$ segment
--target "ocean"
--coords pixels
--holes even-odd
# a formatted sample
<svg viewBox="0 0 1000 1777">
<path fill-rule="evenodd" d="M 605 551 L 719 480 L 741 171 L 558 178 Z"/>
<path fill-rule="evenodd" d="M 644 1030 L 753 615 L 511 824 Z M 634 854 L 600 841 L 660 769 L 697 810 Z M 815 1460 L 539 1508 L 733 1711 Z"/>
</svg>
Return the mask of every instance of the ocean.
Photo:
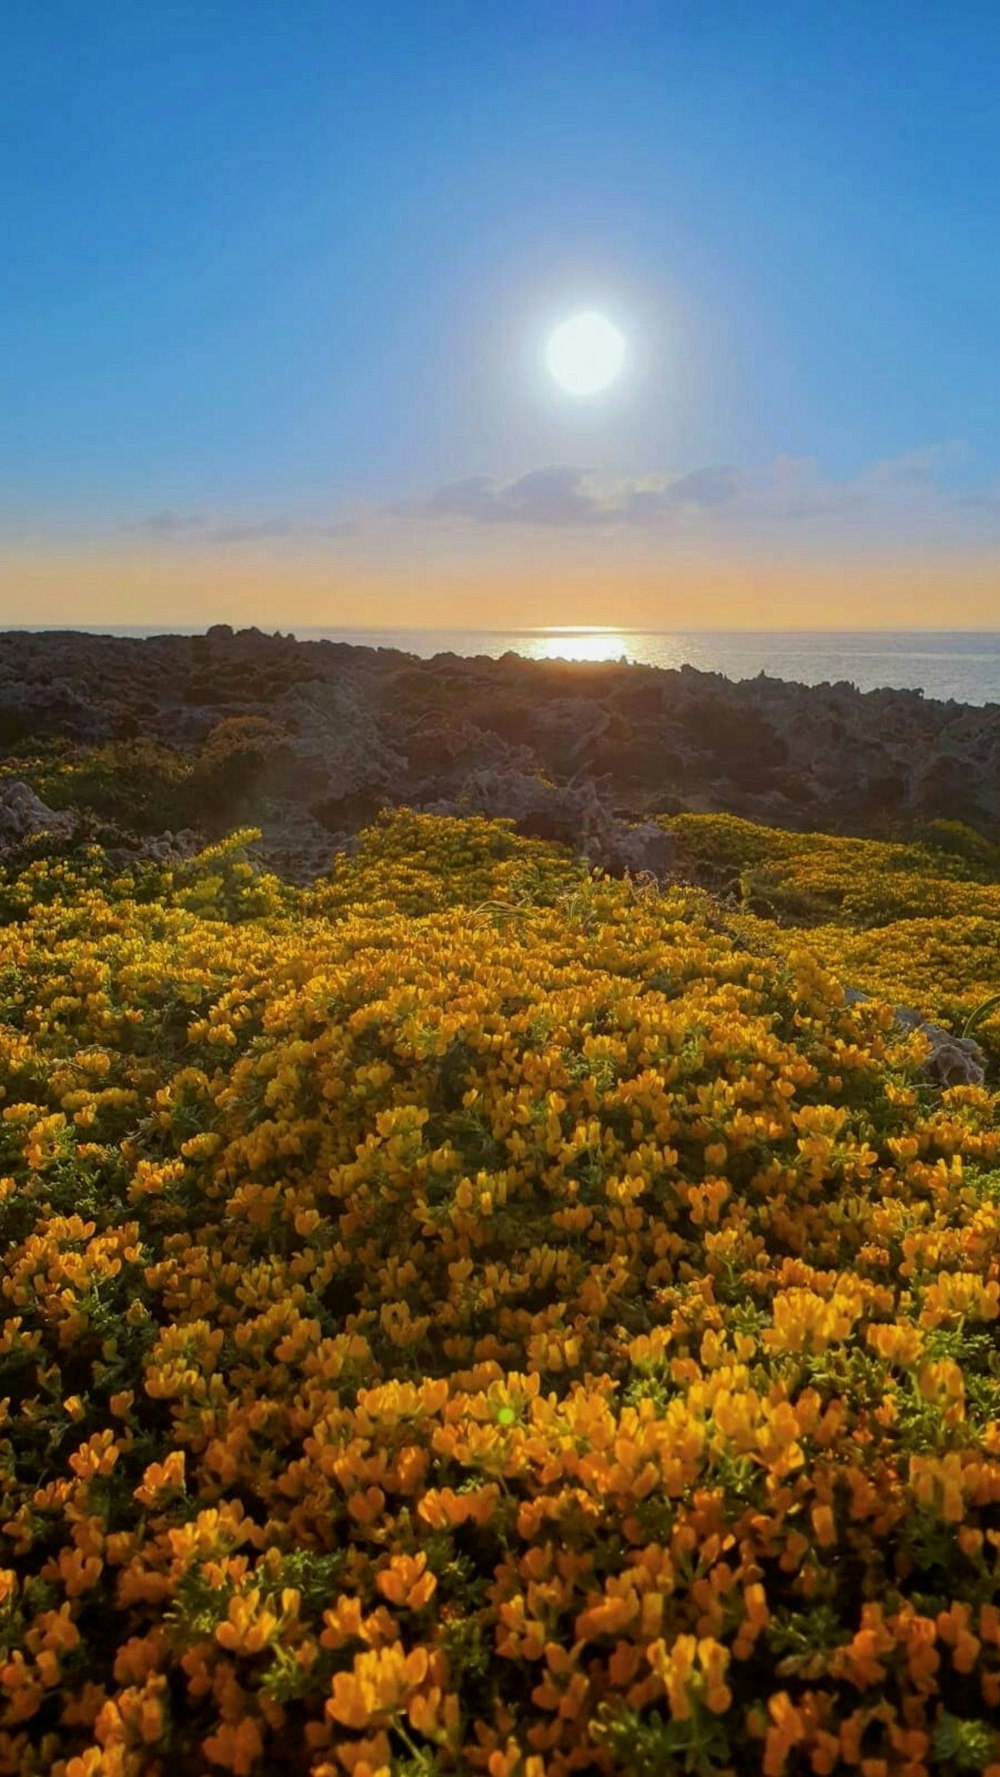
<svg viewBox="0 0 1000 1777">
<path fill-rule="evenodd" d="M 856 631 L 669 631 L 586 627 L 499 631 L 451 629 L 371 630 L 332 628 L 295 628 L 300 639 L 328 639 L 375 647 L 398 648 L 426 658 L 446 650 L 462 656 L 483 655 L 498 658 L 509 650 L 529 658 L 596 661 L 622 659 L 671 669 L 687 664 L 737 681 L 762 674 L 806 684 L 846 681 L 865 691 L 886 687 L 919 689 L 928 697 L 981 705 L 1000 701 L 1000 632 Z M 165 628 L 129 626 L 79 626 L 89 633 L 143 635 L 165 633 Z M 179 626 L 176 633 L 199 633 Z"/>
</svg>

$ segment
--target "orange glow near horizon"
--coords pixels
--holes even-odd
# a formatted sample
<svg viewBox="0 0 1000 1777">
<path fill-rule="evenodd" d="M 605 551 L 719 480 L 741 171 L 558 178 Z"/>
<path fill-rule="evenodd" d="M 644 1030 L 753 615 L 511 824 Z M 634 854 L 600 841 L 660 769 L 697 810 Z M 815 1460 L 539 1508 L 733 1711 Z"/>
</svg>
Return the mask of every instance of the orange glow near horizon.
<svg viewBox="0 0 1000 1777">
<path fill-rule="evenodd" d="M 216 621 L 277 631 L 296 628 L 532 630 L 545 657 L 596 659 L 629 655 L 627 630 L 696 631 L 737 629 L 818 630 L 988 629 L 997 627 L 997 571 L 993 561 L 976 558 L 865 559 L 744 561 L 700 559 L 603 567 L 549 559 L 489 565 L 421 560 L 373 565 L 202 552 L 132 551 L 96 548 L 10 552 L 0 558 L 0 627 L 124 625 L 201 628 Z"/>
</svg>

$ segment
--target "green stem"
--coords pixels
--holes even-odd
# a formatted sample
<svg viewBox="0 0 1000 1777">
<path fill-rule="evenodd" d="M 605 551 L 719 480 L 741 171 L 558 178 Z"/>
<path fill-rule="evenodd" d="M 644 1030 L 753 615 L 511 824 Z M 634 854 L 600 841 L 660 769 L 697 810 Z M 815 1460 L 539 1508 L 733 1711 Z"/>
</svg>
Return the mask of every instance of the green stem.
<svg viewBox="0 0 1000 1777">
<path fill-rule="evenodd" d="M 964 1025 L 961 1034 L 963 1038 L 967 1038 L 980 1020 L 991 1010 L 995 1007 L 1000 1006 L 1000 992 L 992 995 L 982 1002 L 971 1012 Z"/>
</svg>

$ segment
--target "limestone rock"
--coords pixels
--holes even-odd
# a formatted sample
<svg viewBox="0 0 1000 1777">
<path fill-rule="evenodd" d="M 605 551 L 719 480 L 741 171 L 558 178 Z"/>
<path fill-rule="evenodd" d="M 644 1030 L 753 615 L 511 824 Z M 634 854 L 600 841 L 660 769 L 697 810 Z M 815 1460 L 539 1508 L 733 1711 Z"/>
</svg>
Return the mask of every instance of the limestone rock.
<svg viewBox="0 0 1000 1777">
<path fill-rule="evenodd" d="M 959 1085 L 984 1085 L 986 1070 L 986 1057 L 980 1045 L 971 1038 L 958 1036 L 933 1022 L 926 1020 L 912 1008 L 897 1005 L 893 1010 L 896 1023 L 905 1029 L 919 1031 L 927 1038 L 931 1047 L 920 1068 L 925 1078 L 942 1089 Z M 869 1001 L 873 996 L 853 986 L 844 988 L 846 1002 L 852 1005 Z"/>
<path fill-rule="evenodd" d="M 613 832 L 607 836 L 605 867 L 611 874 L 636 876 L 649 875 L 663 882 L 676 867 L 677 844 L 673 836 L 654 822 L 648 821 L 632 827 L 617 821 Z"/>
<path fill-rule="evenodd" d="M 921 1069 L 926 1078 L 942 1088 L 959 1085 L 982 1085 L 985 1079 L 986 1057 L 980 1046 L 971 1038 L 957 1036 L 934 1023 L 923 1019 L 911 1009 L 899 1006 L 894 1009 L 896 1021 L 906 1028 L 919 1030 L 928 1040 L 930 1048 Z"/>
<path fill-rule="evenodd" d="M 0 844 L 19 844 L 39 833 L 48 833 L 55 837 L 67 837 L 76 826 L 76 816 L 70 811 L 52 811 L 27 784 L 17 780 L 0 783 Z"/>
</svg>

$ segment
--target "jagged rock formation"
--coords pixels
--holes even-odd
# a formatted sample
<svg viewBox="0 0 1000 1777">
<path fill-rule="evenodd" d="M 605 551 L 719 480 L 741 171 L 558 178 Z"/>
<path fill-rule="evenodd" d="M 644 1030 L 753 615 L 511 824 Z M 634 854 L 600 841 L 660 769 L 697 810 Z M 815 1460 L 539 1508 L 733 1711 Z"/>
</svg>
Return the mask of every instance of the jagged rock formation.
<svg viewBox="0 0 1000 1777">
<path fill-rule="evenodd" d="M 780 826 L 885 835 L 937 818 L 964 820 L 992 839 L 1000 839 L 1000 705 L 975 708 L 893 689 L 863 694 L 846 684 L 806 687 L 762 677 L 738 683 L 686 667 L 674 672 L 640 666 L 438 656 L 428 661 L 402 652 L 217 627 L 199 637 L 109 638 L 66 632 L 0 634 L 0 747 L 59 738 L 83 746 L 144 735 L 179 748 L 199 748 L 224 719 L 265 717 L 282 739 L 241 816 L 264 827 L 268 859 L 308 875 L 385 803 L 431 808 L 475 805 L 568 838 L 608 860 L 607 868 L 664 870 L 670 862 L 661 840 L 636 826 L 657 812 L 725 810 Z"/>
<path fill-rule="evenodd" d="M 675 861 L 676 845 L 672 837 L 652 821 L 631 825 L 612 814 L 599 786 L 587 778 L 560 786 L 538 775 L 511 768 L 480 770 L 469 775 L 456 799 L 429 804 L 427 812 L 453 815 L 474 812 L 493 818 L 510 818 L 524 836 L 555 840 L 582 851 L 592 863 L 616 875 L 648 874 L 664 880 Z"/>
<path fill-rule="evenodd" d="M 183 829 L 177 832 L 167 831 L 155 837 L 145 838 L 137 849 L 139 855 L 162 864 L 171 864 L 180 862 L 195 855 L 201 847 L 201 838 L 194 829 Z"/>
</svg>

